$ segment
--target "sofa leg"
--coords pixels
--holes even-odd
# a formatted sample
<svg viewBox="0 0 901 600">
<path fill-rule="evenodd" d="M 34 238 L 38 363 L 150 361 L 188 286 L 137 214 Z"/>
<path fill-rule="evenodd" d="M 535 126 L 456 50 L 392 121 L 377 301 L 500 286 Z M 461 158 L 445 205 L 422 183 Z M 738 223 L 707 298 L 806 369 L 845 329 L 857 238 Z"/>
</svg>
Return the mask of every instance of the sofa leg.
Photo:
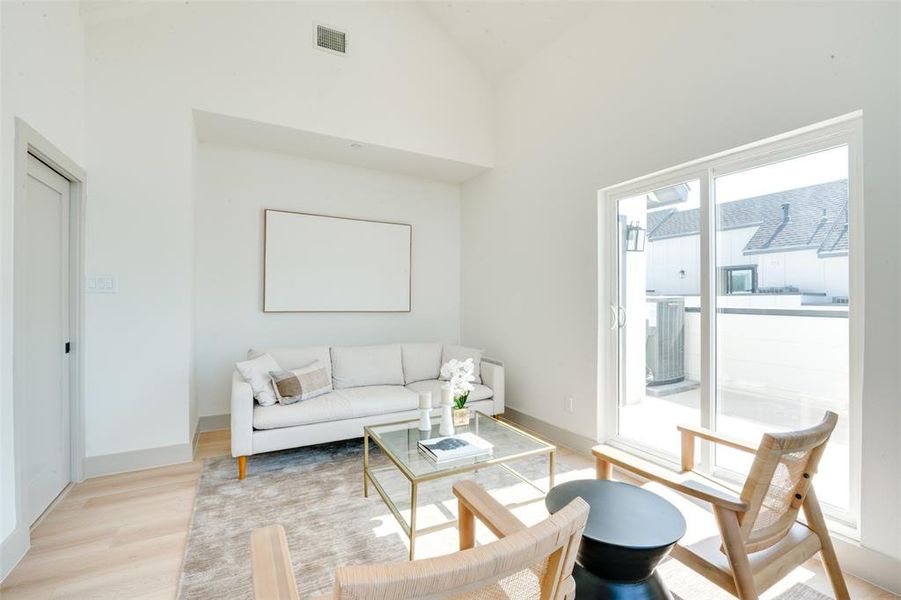
<svg viewBox="0 0 901 600">
<path fill-rule="evenodd" d="M 244 456 L 237 457 L 238 465 L 238 474 L 240 480 L 244 480 L 246 476 L 246 470 L 247 458 L 248 457 Z"/>
</svg>

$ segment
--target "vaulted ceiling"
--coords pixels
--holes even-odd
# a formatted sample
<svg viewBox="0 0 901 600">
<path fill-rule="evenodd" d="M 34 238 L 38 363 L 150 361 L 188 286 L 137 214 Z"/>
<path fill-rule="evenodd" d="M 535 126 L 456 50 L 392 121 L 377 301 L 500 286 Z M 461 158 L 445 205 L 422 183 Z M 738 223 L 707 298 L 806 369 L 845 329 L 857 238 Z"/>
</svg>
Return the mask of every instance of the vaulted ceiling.
<svg viewBox="0 0 901 600">
<path fill-rule="evenodd" d="M 481 71 L 489 79 L 496 79 L 511 72 L 565 32 L 569 28 L 598 7 L 596 2 L 543 1 L 422 1 L 421 5 Z"/>
<path fill-rule="evenodd" d="M 418 4 L 451 39 L 488 80 L 493 81 L 510 73 L 598 7 L 599 1 L 541 0 L 418 0 Z M 92 22 L 101 21 L 124 15 L 144 14 L 165 8 L 175 1 L 133 0 L 79 0 L 82 17 Z M 390 2 L 397 0 L 374 0 Z M 294 0 L 302 3 L 308 0 Z"/>
</svg>

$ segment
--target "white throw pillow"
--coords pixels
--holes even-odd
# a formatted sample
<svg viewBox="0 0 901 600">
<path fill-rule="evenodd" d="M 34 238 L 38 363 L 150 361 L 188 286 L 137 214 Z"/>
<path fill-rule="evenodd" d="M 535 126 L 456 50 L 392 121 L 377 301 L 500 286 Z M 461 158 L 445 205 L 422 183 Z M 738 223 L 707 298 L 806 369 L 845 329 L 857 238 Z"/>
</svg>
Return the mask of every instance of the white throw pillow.
<svg viewBox="0 0 901 600">
<path fill-rule="evenodd" d="M 483 350 L 453 345 L 444 345 L 442 354 L 441 365 L 444 365 L 452 359 L 456 359 L 460 361 L 464 361 L 469 358 L 473 358 L 475 383 L 481 384 L 480 366 Z M 447 378 L 441 377 L 442 380 L 447 380 Z"/>
<path fill-rule="evenodd" d="M 276 403 L 277 399 L 269 374 L 272 371 L 280 371 L 281 369 L 274 359 L 267 353 L 251 360 L 236 363 L 236 368 L 244 380 L 251 386 L 254 397 L 261 406 L 270 406 Z"/>
<path fill-rule="evenodd" d="M 405 383 L 407 384 L 419 381 L 438 379 L 441 365 L 442 351 L 441 343 L 419 343 L 417 344 L 403 344 L 402 349 L 403 368 Z"/>
<path fill-rule="evenodd" d="M 283 405 L 292 404 L 299 401 L 306 400 L 328 393 L 332 391 L 332 382 L 324 365 L 319 361 L 315 361 L 304 367 L 287 371 L 274 371 L 269 373 L 275 390 L 278 402 Z"/>
<path fill-rule="evenodd" d="M 331 347 L 332 373 L 333 384 L 335 389 L 342 389 L 354 387 L 374 385 L 404 385 L 404 378 L 400 345 L 377 345 L 379 346 Z"/>
</svg>

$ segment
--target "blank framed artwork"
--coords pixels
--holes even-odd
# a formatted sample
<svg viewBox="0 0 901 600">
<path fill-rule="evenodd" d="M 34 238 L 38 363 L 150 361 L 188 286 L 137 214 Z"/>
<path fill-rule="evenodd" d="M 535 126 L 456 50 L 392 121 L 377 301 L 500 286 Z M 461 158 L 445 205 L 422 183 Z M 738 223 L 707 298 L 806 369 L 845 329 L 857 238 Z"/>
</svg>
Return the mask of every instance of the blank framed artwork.
<svg viewBox="0 0 901 600">
<path fill-rule="evenodd" d="M 264 259 L 263 312 L 409 312 L 411 308 L 411 269 L 412 225 L 266 209 L 264 217 Z"/>
</svg>

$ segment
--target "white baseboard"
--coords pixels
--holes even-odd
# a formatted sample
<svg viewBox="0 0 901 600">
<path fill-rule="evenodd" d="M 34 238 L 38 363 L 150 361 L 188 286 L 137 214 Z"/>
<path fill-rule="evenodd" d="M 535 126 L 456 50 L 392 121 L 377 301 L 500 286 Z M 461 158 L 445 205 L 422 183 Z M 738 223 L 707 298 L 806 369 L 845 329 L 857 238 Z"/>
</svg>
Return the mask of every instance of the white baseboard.
<svg viewBox="0 0 901 600">
<path fill-rule="evenodd" d="M 4 581 L 7 577 L 22 559 L 30 548 L 30 532 L 28 527 L 18 526 L 0 544 L 0 582 Z"/>
<path fill-rule="evenodd" d="M 193 461 L 193 447 L 191 443 L 173 445 L 98 456 L 86 457 L 84 463 L 84 474 L 86 478 L 101 476 L 189 462 Z"/>
<path fill-rule="evenodd" d="M 886 590 L 890 591 L 895 594 L 901 595 L 901 560 L 894 558 L 862 545 L 858 542 L 835 535 L 831 535 L 842 570 Z"/>
</svg>

